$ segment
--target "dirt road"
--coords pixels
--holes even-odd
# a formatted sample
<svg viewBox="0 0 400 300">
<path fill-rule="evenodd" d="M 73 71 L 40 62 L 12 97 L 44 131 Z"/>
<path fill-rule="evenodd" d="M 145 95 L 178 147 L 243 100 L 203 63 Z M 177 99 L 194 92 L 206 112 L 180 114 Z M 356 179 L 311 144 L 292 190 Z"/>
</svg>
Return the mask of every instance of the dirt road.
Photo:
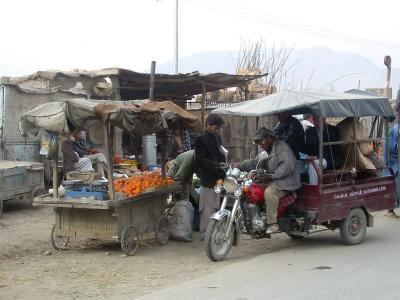
<svg viewBox="0 0 400 300">
<path fill-rule="evenodd" d="M 50 244 L 50 231 L 54 221 L 54 216 L 51 209 L 43 208 L 32 210 L 11 202 L 6 207 L 5 212 L 0 220 L 0 299 L 83 299 L 98 298 L 108 299 L 118 297 L 133 299 L 188 280 L 198 278 L 217 271 L 224 266 L 237 262 L 247 260 L 259 254 L 276 250 L 280 243 L 285 247 L 297 244 L 284 236 L 269 242 L 265 240 L 244 240 L 240 248 L 234 249 L 226 261 L 219 263 L 211 263 L 202 250 L 198 235 L 192 243 L 170 242 L 165 246 L 159 246 L 153 242 L 141 246 L 135 255 L 131 257 L 121 257 L 122 253 L 118 244 L 99 244 L 91 242 L 79 241 L 73 243 L 73 249 L 65 251 L 55 251 Z"/>
</svg>

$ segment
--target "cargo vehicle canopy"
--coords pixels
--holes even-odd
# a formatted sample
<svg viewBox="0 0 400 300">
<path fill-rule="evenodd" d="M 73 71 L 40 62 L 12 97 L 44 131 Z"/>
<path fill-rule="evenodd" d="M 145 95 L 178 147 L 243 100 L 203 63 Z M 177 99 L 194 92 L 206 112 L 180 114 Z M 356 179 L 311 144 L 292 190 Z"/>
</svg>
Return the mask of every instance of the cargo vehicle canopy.
<svg viewBox="0 0 400 300">
<path fill-rule="evenodd" d="M 380 97 L 369 93 L 357 90 L 353 90 L 346 92 L 334 92 L 319 90 L 298 91 L 284 90 L 274 94 L 258 99 L 238 103 L 230 106 L 214 109 L 211 113 L 220 115 L 261 117 L 285 111 L 289 111 L 294 115 L 312 113 L 326 118 L 333 117 L 354 117 L 377 116 L 385 117 L 390 121 L 394 120 L 395 116 L 388 99 L 384 97 Z"/>
</svg>

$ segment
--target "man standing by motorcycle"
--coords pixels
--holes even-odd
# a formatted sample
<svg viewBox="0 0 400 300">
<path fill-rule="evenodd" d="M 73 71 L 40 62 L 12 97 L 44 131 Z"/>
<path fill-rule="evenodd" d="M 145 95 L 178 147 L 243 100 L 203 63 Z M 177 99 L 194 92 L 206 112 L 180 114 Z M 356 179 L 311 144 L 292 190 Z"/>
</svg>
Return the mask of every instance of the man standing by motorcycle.
<svg viewBox="0 0 400 300">
<path fill-rule="evenodd" d="M 258 168 L 266 171 L 266 174 L 261 178 L 265 183 L 266 188 L 264 192 L 264 198 L 266 206 L 267 222 L 268 225 L 267 234 L 273 233 L 279 231 L 279 226 L 277 223 L 277 211 L 279 204 L 279 200 L 290 192 L 294 191 L 300 188 L 300 176 L 296 169 L 296 159 L 290 147 L 285 142 L 278 140 L 275 134 L 270 130 L 264 127 L 259 129 L 254 137 L 254 141 L 268 154 L 267 158 L 261 160 L 258 164 Z"/>
<path fill-rule="evenodd" d="M 198 168 L 198 175 L 201 181 L 199 200 L 200 224 L 200 233 L 203 240 L 210 218 L 210 216 L 219 209 L 220 205 L 219 195 L 214 190 L 214 186 L 218 179 L 222 179 L 226 176 L 224 170 L 220 168 L 220 163 L 225 163 L 226 159 L 221 148 L 221 140 L 218 134 L 220 129 L 224 124 L 223 120 L 220 116 L 211 114 L 206 118 L 206 128 L 205 132 L 196 138 L 195 147 L 195 158 Z"/>
</svg>

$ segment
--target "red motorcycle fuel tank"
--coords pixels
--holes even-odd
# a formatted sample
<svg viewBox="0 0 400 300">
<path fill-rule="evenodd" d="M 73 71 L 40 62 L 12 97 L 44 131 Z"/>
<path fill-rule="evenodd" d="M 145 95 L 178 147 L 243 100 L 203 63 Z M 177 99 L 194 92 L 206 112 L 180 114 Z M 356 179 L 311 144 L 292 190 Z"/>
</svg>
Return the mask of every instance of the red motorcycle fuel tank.
<svg viewBox="0 0 400 300">
<path fill-rule="evenodd" d="M 261 186 L 256 184 L 252 184 L 246 192 L 246 194 L 250 202 L 254 203 L 259 205 L 264 203 L 264 192 L 265 188 Z"/>
</svg>

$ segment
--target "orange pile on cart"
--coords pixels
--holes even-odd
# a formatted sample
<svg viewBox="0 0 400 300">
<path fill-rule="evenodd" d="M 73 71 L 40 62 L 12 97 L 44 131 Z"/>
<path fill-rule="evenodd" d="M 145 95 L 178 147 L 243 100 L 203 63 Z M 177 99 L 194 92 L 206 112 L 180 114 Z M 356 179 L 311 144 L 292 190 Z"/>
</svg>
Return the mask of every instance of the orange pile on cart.
<svg viewBox="0 0 400 300">
<path fill-rule="evenodd" d="M 135 196 L 140 194 L 146 190 L 150 188 L 164 186 L 169 184 L 173 184 L 175 182 L 170 178 L 162 179 L 161 175 L 159 171 L 155 171 L 151 172 L 146 172 L 139 176 L 133 176 L 129 178 L 123 178 L 114 180 L 115 192 L 121 192 L 125 193 L 129 196 Z"/>
</svg>

